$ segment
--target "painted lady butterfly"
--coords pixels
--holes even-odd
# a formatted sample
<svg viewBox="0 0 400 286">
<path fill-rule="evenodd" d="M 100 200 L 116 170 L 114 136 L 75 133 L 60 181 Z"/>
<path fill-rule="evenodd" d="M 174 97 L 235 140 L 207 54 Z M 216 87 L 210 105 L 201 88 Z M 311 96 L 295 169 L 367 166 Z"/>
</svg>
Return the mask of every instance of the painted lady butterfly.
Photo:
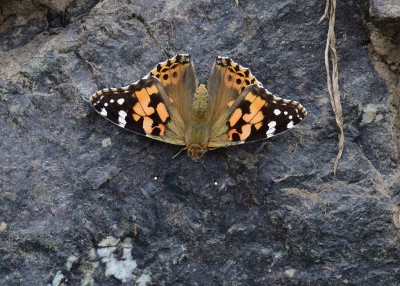
<svg viewBox="0 0 400 286">
<path fill-rule="evenodd" d="M 91 102 L 97 112 L 119 126 L 145 136 L 168 143 L 186 146 L 188 155 L 196 161 L 210 148 L 224 147 L 269 138 L 290 129 L 302 121 L 307 114 L 305 109 L 299 102 L 283 99 L 275 96 L 265 89 L 261 83 L 251 74 L 250 70 L 239 65 L 229 58 L 217 56 L 208 81 L 207 87 L 203 84 L 198 84 L 193 63 L 189 55 L 179 54 L 164 62 L 159 63 L 150 73 L 140 80 L 125 87 L 102 89 L 91 96 Z"/>
</svg>

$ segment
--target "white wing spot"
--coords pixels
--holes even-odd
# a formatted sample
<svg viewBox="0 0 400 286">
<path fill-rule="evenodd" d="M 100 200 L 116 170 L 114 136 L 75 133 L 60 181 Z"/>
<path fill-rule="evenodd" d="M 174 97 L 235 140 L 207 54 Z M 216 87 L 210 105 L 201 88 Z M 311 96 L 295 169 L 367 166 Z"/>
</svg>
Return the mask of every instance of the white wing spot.
<svg viewBox="0 0 400 286">
<path fill-rule="evenodd" d="M 107 107 L 108 105 L 108 103 L 104 103 L 104 106 Z"/>
<path fill-rule="evenodd" d="M 107 112 L 105 108 L 102 108 L 100 114 L 103 116 L 107 116 Z"/>
<path fill-rule="evenodd" d="M 124 110 L 120 110 L 119 112 L 119 116 L 124 119 L 126 118 L 127 114 Z"/>
<path fill-rule="evenodd" d="M 122 98 L 121 98 L 117 100 L 117 102 L 120 106 L 121 105 L 123 104 L 125 100 Z"/>
<path fill-rule="evenodd" d="M 291 114 L 288 118 L 291 120 L 293 117 Z"/>
<path fill-rule="evenodd" d="M 110 103 L 114 103 L 114 99 L 112 99 L 111 98 Z"/>
<path fill-rule="evenodd" d="M 273 136 L 276 130 L 275 125 L 276 127 L 276 121 L 270 121 L 272 122 L 268 123 L 268 127 L 269 127 L 268 131 L 266 132 L 267 138 L 269 138 Z"/>
<path fill-rule="evenodd" d="M 268 123 L 268 125 L 269 129 L 274 128 L 276 125 L 276 121 L 272 121 Z"/>
<path fill-rule="evenodd" d="M 126 123 L 126 120 L 124 118 L 120 117 L 118 119 L 118 125 L 122 127 L 125 127 Z"/>
<path fill-rule="evenodd" d="M 288 112 L 286 111 L 284 111 L 284 115 L 288 115 Z"/>
<path fill-rule="evenodd" d="M 281 114 L 281 111 L 279 109 L 275 109 L 274 112 L 275 115 L 277 115 Z"/>
<path fill-rule="evenodd" d="M 273 129 L 269 129 L 266 133 L 268 139 L 269 138 L 273 136 L 274 136 L 274 132 L 277 130 L 275 128 L 271 128 Z"/>
<path fill-rule="evenodd" d="M 119 116 L 118 121 L 118 125 L 122 127 L 125 127 L 126 123 L 125 117 L 126 119 L 127 113 L 123 110 L 121 110 L 118 112 Z"/>
<path fill-rule="evenodd" d="M 289 129 L 293 127 L 294 126 L 293 121 L 290 121 L 287 125 L 288 130 Z"/>
</svg>

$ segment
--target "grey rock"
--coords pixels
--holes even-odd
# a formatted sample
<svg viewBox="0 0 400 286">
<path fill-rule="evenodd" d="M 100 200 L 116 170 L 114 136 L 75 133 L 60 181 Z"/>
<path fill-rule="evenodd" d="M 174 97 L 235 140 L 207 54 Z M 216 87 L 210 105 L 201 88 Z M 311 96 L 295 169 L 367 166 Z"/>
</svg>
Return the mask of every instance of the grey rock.
<svg viewBox="0 0 400 286">
<path fill-rule="evenodd" d="M 233 1 L 168 1 L 76 0 L 72 1 L 0 1 L 0 58 L 0 285 L 136 285 L 319 285 L 399 285 L 400 277 L 399 217 L 400 184 L 397 128 L 400 124 L 396 81 L 388 78 L 397 78 L 398 56 L 389 56 L 387 43 L 375 36 L 371 44 L 385 56 L 375 58 L 366 45 L 370 31 L 364 24 L 369 8 L 366 2 L 338 1 L 336 28 L 340 83 L 346 140 L 344 152 L 335 177 L 332 166 L 337 152 L 338 131 L 327 92 L 324 57 L 327 23 L 317 24 L 324 10 L 325 1 Z M 87 102 L 91 94 L 104 87 L 124 86 L 139 79 L 158 63 L 178 52 L 187 52 L 193 56 L 199 79 L 206 82 L 215 55 L 229 56 L 247 68 L 274 94 L 301 102 L 310 114 L 298 128 L 270 140 L 210 151 L 204 158 L 205 167 L 191 161 L 184 153 L 173 159 L 181 147 L 161 143 L 130 133 L 101 118 Z M 115 241 L 105 256 L 105 241 Z"/>
<path fill-rule="evenodd" d="M 384 20 L 400 18 L 400 3 L 396 0 L 371 0 L 370 3 L 371 6 L 370 9 L 373 15 Z"/>
<path fill-rule="evenodd" d="M 97 189 L 118 174 L 121 170 L 115 166 L 109 165 L 102 167 L 95 167 L 88 170 L 84 177 L 85 179 L 93 189 Z"/>
<path fill-rule="evenodd" d="M 370 14 L 376 26 L 381 29 L 383 34 L 392 39 L 396 44 L 400 44 L 400 2 L 397 0 L 370 0 Z"/>
</svg>

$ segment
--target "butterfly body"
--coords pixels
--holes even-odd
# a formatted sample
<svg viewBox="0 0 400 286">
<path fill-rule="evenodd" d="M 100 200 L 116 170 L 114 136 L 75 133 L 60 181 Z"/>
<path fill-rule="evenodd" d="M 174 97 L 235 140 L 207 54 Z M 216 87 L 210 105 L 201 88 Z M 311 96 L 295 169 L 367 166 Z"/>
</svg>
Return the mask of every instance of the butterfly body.
<svg viewBox="0 0 400 286">
<path fill-rule="evenodd" d="M 207 151 L 208 143 L 208 135 L 209 131 L 206 122 L 207 113 L 208 109 L 208 92 L 204 84 L 200 84 L 196 90 L 195 94 L 193 96 L 192 111 L 191 120 L 187 123 L 186 130 L 186 145 L 188 152 L 189 157 L 195 160 L 199 158 Z"/>
<path fill-rule="evenodd" d="M 269 138 L 291 128 L 297 124 L 306 116 L 307 112 L 298 102 L 279 98 L 273 95 L 258 82 L 248 69 L 242 67 L 228 58 L 218 57 L 214 63 L 207 85 L 198 84 L 192 60 L 189 55 L 178 55 L 165 62 L 160 63 L 144 78 L 126 87 L 103 89 L 92 95 L 91 100 L 94 107 L 100 114 L 119 126 L 148 137 L 168 143 L 186 146 L 189 157 L 196 161 L 210 148 L 224 147 Z"/>
</svg>

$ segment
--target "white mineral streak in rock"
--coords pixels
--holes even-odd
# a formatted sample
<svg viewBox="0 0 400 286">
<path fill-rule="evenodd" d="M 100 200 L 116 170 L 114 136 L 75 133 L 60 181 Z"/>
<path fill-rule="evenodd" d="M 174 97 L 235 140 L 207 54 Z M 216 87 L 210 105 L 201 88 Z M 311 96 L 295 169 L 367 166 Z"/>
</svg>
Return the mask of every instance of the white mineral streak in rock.
<svg viewBox="0 0 400 286">
<path fill-rule="evenodd" d="M 102 262 L 106 264 L 106 268 L 105 273 L 106 276 L 113 276 L 118 279 L 124 282 L 130 281 L 133 277 L 132 273 L 136 269 L 137 265 L 136 261 L 132 260 L 131 252 L 132 250 L 132 244 L 131 239 L 125 239 L 122 243 L 122 257 L 117 259 L 114 254 L 114 252 L 117 248 L 119 240 L 109 236 L 105 239 L 100 242 L 97 251 L 98 256 L 100 257 Z"/>
</svg>

